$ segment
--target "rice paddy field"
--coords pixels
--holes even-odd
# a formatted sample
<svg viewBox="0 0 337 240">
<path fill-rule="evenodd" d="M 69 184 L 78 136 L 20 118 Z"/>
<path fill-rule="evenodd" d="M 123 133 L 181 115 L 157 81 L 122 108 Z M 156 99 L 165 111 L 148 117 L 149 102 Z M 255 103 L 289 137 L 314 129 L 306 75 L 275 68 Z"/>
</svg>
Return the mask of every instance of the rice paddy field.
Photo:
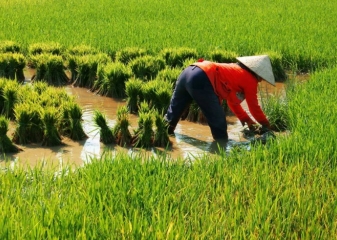
<svg viewBox="0 0 337 240">
<path fill-rule="evenodd" d="M 240 56 L 264 53 L 271 53 L 276 56 L 282 69 L 293 75 L 305 72 L 310 74 L 310 78 L 304 82 L 286 80 L 286 94 L 282 104 L 269 102 L 265 106 L 267 113 L 278 110 L 287 121 L 288 134 L 279 136 L 263 145 L 254 145 L 250 149 L 234 148 L 229 152 L 220 150 L 217 155 L 205 155 L 194 160 L 170 159 L 163 156 L 156 158 L 147 156 L 106 153 L 82 167 L 74 169 L 66 167 L 58 172 L 39 166 L 30 169 L 16 168 L 2 170 L 0 180 L 0 239 L 7 239 L 244 239 L 335 239 L 337 234 L 337 165 L 337 132 L 335 127 L 337 110 L 336 54 L 337 4 L 332 1 L 299 1 L 283 0 L 267 3 L 263 1 L 183 1 L 163 0 L 124 1 L 92 0 L 83 1 L 67 0 L 3 0 L 0 5 L 0 41 L 13 41 L 20 45 L 19 53 L 29 57 L 33 43 L 59 44 L 61 50 L 83 45 L 90 46 L 114 59 L 119 51 L 127 47 L 139 47 L 153 53 L 157 53 L 166 48 L 193 48 L 197 53 L 197 57 L 209 57 L 209 53 L 215 50 L 228 51 Z M 112 95 L 122 93 L 99 88 L 91 79 L 77 77 L 79 86 L 94 88 Z M 41 71 L 44 61 L 42 55 L 32 61 Z M 110 75 L 120 66 L 106 65 Z M 2 121 L 0 135 L 6 132 L 6 121 Z M 53 63 L 59 63 L 63 58 L 53 57 Z M 65 78 L 62 74 L 55 79 L 60 83 Z M 13 116 L 14 112 L 6 111 L 2 115 Z M 55 134 L 54 129 L 49 129 L 49 134 Z M 22 55 L 15 55 L 15 59 L 21 59 Z M 106 60 L 106 55 L 101 55 L 100 59 Z M 56 77 L 48 75 L 48 80 Z"/>
</svg>

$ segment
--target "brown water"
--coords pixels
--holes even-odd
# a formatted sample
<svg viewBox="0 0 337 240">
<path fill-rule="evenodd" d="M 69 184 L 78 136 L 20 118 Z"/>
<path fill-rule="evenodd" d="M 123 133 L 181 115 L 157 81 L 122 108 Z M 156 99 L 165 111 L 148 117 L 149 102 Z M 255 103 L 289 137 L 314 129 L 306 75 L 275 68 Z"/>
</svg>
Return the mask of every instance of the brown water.
<svg viewBox="0 0 337 240">
<path fill-rule="evenodd" d="M 65 145 L 54 147 L 44 147 L 39 144 L 29 144 L 21 147 L 23 151 L 16 154 L 8 154 L 4 156 L 0 156 L 1 165 L 9 165 L 12 167 L 18 164 L 33 167 L 37 165 L 45 165 L 58 167 L 62 167 L 68 164 L 76 166 L 80 166 L 91 161 L 93 157 L 99 158 L 105 150 L 110 150 L 115 153 L 122 151 L 130 155 L 140 153 L 150 156 L 157 156 L 164 153 L 169 157 L 176 158 L 194 158 L 206 154 L 214 154 L 218 148 L 213 141 L 209 127 L 198 123 L 194 123 L 186 121 L 180 121 L 176 129 L 174 137 L 170 137 L 173 146 L 167 150 L 159 148 L 153 148 L 148 150 L 144 150 L 129 148 L 123 148 L 116 145 L 112 145 L 106 146 L 99 141 L 99 131 L 95 126 L 93 122 L 93 113 L 96 109 L 101 111 L 106 114 L 111 127 L 115 124 L 116 112 L 118 107 L 125 104 L 125 101 L 113 99 L 108 97 L 99 96 L 83 88 L 75 88 L 68 86 L 66 88 L 68 92 L 76 97 L 78 102 L 83 110 L 83 126 L 84 130 L 88 136 L 86 140 L 75 142 L 66 138 L 62 140 Z M 226 151 L 237 145 L 241 145 L 249 147 L 247 140 L 242 134 L 243 127 L 235 116 L 227 116 L 229 141 L 226 147 Z M 275 88 L 269 84 L 261 83 L 260 91 L 267 91 L 271 92 L 283 90 L 283 83 L 277 83 Z M 130 114 L 131 132 L 138 127 L 137 116 Z M 26 69 L 25 74 L 27 83 L 35 72 L 30 69 Z M 243 102 L 243 107 L 247 109 L 245 102 Z"/>
</svg>

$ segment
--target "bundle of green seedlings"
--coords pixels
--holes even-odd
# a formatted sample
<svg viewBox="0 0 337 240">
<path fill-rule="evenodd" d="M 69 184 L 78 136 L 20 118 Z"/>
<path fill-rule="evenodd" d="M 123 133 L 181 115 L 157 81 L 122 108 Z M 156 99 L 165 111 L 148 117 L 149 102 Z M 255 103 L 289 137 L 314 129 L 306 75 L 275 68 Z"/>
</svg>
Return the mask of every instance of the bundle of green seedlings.
<svg viewBox="0 0 337 240">
<path fill-rule="evenodd" d="M 167 147 L 171 144 L 168 133 L 168 123 L 165 119 L 163 115 L 157 111 L 154 111 L 155 122 L 155 126 L 156 128 L 154 132 L 154 137 L 153 142 L 154 146 L 159 147 Z"/>
<path fill-rule="evenodd" d="M 97 110 L 95 110 L 94 113 L 94 121 L 95 125 L 99 128 L 100 137 L 100 141 L 104 143 L 105 144 L 111 144 L 116 142 L 116 140 L 112 130 L 108 125 L 107 117 L 101 111 Z"/>
<path fill-rule="evenodd" d="M 21 51 L 21 47 L 22 49 L 21 45 L 14 41 L 11 41 L 7 40 L 5 41 L 1 41 L 0 44 L 0 53 L 20 53 Z"/>
<path fill-rule="evenodd" d="M 39 81 L 43 81 L 47 83 L 52 86 L 63 86 L 69 84 L 69 80 L 65 72 L 65 67 L 63 63 L 63 58 L 60 56 L 49 54 L 44 53 L 36 55 L 35 55 L 31 57 L 31 60 L 36 68 L 36 74 L 30 79 L 34 82 Z"/>
<path fill-rule="evenodd" d="M 184 65 L 184 61 L 187 59 L 198 59 L 199 55 L 196 49 L 189 48 L 183 47 L 179 47 L 181 48 L 166 48 L 162 49 L 159 53 L 159 56 L 165 59 L 166 65 L 170 66 L 171 67 L 183 67 Z"/>
<path fill-rule="evenodd" d="M 143 55 L 145 56 L 138 57 L 130 61 L 128 64 L 132 70 L 133 74 L 134 73 L 135 77 L 145 80 L 149 80 L 155 78 L 159 71 L 164 69 L 165 67 L 165 60 L 162 58 L 154 56 L 148 55 Z"/>
<path fill-rule="evenodd" d="M 2 78 L 0 78 L 0 114 L 3 114 L 4 108 L 4 100 L 5 102 L 4 95 L 4 88 L 6 84 L 6 82 L 9 80 Z"/>
<path fill-rule="evenodd" d="M 14 153 L 19 151 L 20 149 L 16 146 L 13 143 L 9 138 L 7 135 L 9 122 L 9 119 L 5 118 L 4 116 L 0 115 L 0 153 L 7 153 L 14 152 Z"/>
<path fill-rule="evenodd" d="M 82 122 L 82 118 L 83 114 L 82 110 L 78 104 L 74 101 L 64 101 L 62 104 L 62 111 L 61 128 L 62 134 L 66 136 L 75 141 L 83 140 L 84 139 L 88 137 L 86 134 L 83 129 Z"/>
<path fill-rule="evenodd" d="M 172 89 L 174 89 L 177 79 L 182 71 L 181 68 L 176 68 L 166 67 L 166 68 L 158 72 L 156 79 L 165 81 L 171 83 Z"/>
<path fill-rule="evenodd" d="M 23 70 L 26 64 L 26 60 L 23 54 L 19 53 L 0 53 L 0 77 L 11 79 L 15 79 L 20 82 L 24 81 L 25 79 L 24 73 Z"/>
<path fill-rule="evenodd" d="M 76 69 L 78 68 L 77 62 L 77 58 L 78 56 L 91 55 L 98 54 L 98 50 L 90 46 L 84 45 L 77 45 L 79 46 L 75 46 L 69 49 L 66 55 L 67 67 L 70 71 L 71 72 L 70 81 L 72 83 L 76 80 L 78 73 Z"/>
<path fill-rule="evenodd" d="M 0 104 L 1 105 L 3 105 L 3 108 L 1 114 L 2 114 L 6 117 L 12 120 L 14 119 L 14 106 L 18 101 L 18 90 L 20 85 L 19 84 L 16 80 L 4 80 L 4 81 L 1 92 L 2 92 L 3 102 L 3 104 Z"/>
<path fill-rule="evenodd" d="M 42 146 L 53 146 L 62 145 L 62 139 L 57 127 L 60 121 L 60 116 L 59 111 L 56 107 L 48 106 L 41 111 L 41 115 L 40 117 L 42 121 L 43 129 L 43 133 Z"/>
<path fill-rule="evenodd" d="M 104 65 L 111 61 L 110 57 L 106 54 L 100 53 L 98 54 L 91 54 L 79 56 L 76 56 L 74 59 L 75 63 L 73 64 L 76 66 L 75 71 L 71 74 L 74 74 L 76 77 L 73 82 L 72 81 L 73 86 L 79 87 L 83 87 L 91 89 L 94 87 L 94 81 L 96 80 L 98 67 L 100 64 Z"/>
<path fill-rule="evenodd" d="M 100 95 L 118 98 L 122 98 L 126 96 L 125 91 L 125 83 L 131 76 L 132 78 L 132 73 L 131 69 L 127 66 L 120 62 L 112 62 L 104 65 L 100 65 L 97 71 L 97 80 L 95 80 L 92 90 L 96 91 L 96 93 Z"/>
<path fill-rule="evenodd" d="M 145 83 L 141 80 L 133 77 L 134 78 L 131 78 L 127 81 L 125 83 L 126 103 L 127 106 L 130 113 L 137 113 L 138 111 L 138 103 L 141 101 L 142 97 L 142 85 Z"/>
<path fill-rule="evenodd" d="M 138 57 L 139 57 L 143 56 L 147 54 L 147 51 L 141 48 L 133 47 L 127 47 L 125 48 L 120 50 L 116 52 L 115 57 L 115 61 L 123 63 L 124 65 L 128 65 L 129 62 Z"/>
<path fill-rule="evenodd" d="M 129 145 L 131 142 L 132 136 L 129 130 L 130 123 L 129 118 L 129 114 L 128 110 L 126 106 L 119 106 L 117 110 L 117 120 L 116 124 L 113 128 L 113 131 L 112 129 L 115 138 L 118 145 L 123 146 L 123 147 Z"/>
<path fill-rule="evenodd" d="M 135 147 L 148 148 L 152 146 L 153 144 L 154 133 L 153 128 L 153 118 L 154 114 L 153 110 L 150 109 L 147 103 L 148 102 L 142 102 L 139 109 L 138 128 L 135 130 L 134 135 L 132 141 L 132 145 Z"/>
</svg>

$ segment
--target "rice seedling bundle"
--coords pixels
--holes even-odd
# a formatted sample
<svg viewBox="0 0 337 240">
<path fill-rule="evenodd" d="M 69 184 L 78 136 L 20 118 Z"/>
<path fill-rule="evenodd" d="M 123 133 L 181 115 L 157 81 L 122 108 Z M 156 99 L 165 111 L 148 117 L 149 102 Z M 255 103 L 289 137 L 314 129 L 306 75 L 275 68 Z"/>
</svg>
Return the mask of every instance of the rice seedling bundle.
<svg viewBox="0 0 337 240">
<path fill-rule="evenodd" d="M 147 55 L 143 55 L 145 56 L 138 57 L 130 61 L 128 64 L 132 70 L 133 74 L 134 73 L 135 77 L 145 80 L 149 80 L 155 78 L 159 71 L 165 68 L 165 63 L 164 59 L 159 57 Z"/>
<path fill-rule="evenodd" d="M 157 112 L 164 113 L 168 109 L 172 95 L 172 90 L 171 85 L 169 82 L 165 82 L 165 80 L 155 91 L 155 99 L 151 102 L 153 103 L 153 107 L 159 111 Z M 160 83 L 159 79 L 158 81 L 157 79 L 158 83 Z"/>
<path fill-rule="evenodd" d="M 0 153 L 7 153 L 14 152 L 14 153 L 19 151 L 19 148 L 14 145 L 7 135 L 8 130 L 9 119 L 5 118 L 5 117 L 0 115 Z"/>
<path fill-rule="evenodd" d="M 115 137 L 112 130 L 108 125 L 107 118 L 101 111 L 97 110 L 95 110 L 94 113 L 94 122 L 96 125 L 100 130 L 100 141 L 104 143 L 105 144 L 110 144 L 115 143 Z"/>
<path fill-rule="evenodd" d="M 127 99 L 126 100 L 127 106 L 129 110 L 130 113 L 137 113 L 138 111 L 138 104 L 141 99 L 142 99 L 142 95 L 141 97 L 142 92 L 141 90 L 144 83 L 143 81 L 137 78 L 131 78 L 125 82 L 125 91 Z"/>
<path fill-rule="evenodd" d="M 38 81 L 43 81 L 47 83 L 52 86 L 63 86 L 68 84 L 69 80 L 65 72 L 65 68 L 63 62 L 63 58 L 60 56 L 50 54 L 46 54 L 42 54 L 36 55 L 31 58 L 32 62 L 36 65 L 36 75 L 33 76 L 32 79 L 33 82 Z"/>
<path fill-rule="evenodd" d="M 43 126 L 43 136 L 42 145 L 45 146 L 54 146 L 61 145 L 62 143 L 61 136 L 58 131 L 58 127 L 60 118 L 60 113 L 58 109 L 54 107 L 45 107 L 41 113 L 41 118 Z"/>
<path fill-rule="evenodd" d="M 81 87 L 85 87 L 90 89 L 94 87 L 94 82 L 97 76 L 97 71 L 100 64 L 104 65 L 111 61 L 110 57 L 106 54 L 101 53 L 103 54 L 91 54 L 87 55 L 79 56 L 75 58 L 76 62 L 75 64 L 76 68 L 76 73 L 74 73 L 76 77 L 76 78 L 73 83 L 74 86 Z"/>
<path fill-rule="evenodd" d="M 83 139 L 87 138 L 87 136 L 83 129 L 82 122 L 82 118 L 83 114 L 82 110 L 78 104 L 76 102 L 72 101 L 64 101 L 62 104 L 62 111 L 61 128 L 61 132 L 63 133 L 71 139 L 75 141 L 83 140 Z"/>
<path fill-rule="evenodd" d="M 231 51 L 219 49 L 215 49 L 217 50 L 210 51 L 209 56 L 211 61 L 222 63 L 233 63 L 237 62 L 236 56 L 237 58 L 239 55 L 238 53 Z"/>
<path fill-rule="evenodd" d="M 174 68 L 166 67 L 166 68 L 158 72 L 157 77 L 156 75 L 156 80 L 158 80 L 167 81 L 171 83 L 172 87 L 172 89 L 174 89 L 176 81 L 180 74 L 181 74 L 182 70 L 181 68 Z"/>
<path fill-rule="evenodd" d="M 42 142 L 44 134 L 44 126 L 41 118 L 43 110 L 43 107 L 39 104 L 29 104 L 30 110 L 29 114 L 30 116 L 30 124 L 29 128 L 30 130 L 29 134 L 27 134 L 29 137 L 28 141 L 32 143 L 38 143 Z"/>
<path fill-rule="evenodd" d="M 154 146 L 161 147 L 167 147 L 170 143 L 170 141 L 168 133 L 168 123 L 165 119 L 163 115 L 157 111 L 156 110 L 154 114 L 155 118 L 155 126 L 156 128 L 154 132 L 154 138 L 153 142 Z"/>
<path fill-rule="evenodd" d="M 0 41 L 0 53 L 20 53 L 21 51 L 21 47 L 22 49 L 21 45 L 16 42 L 12 41 L 4 40 L 6 41 Z"/>
<path fill-rule="evenodd" d="M 129 118 L 129 114 L 128 110 L 126 106 L 119 106 L 117 110 L 117 122 L 112 131 L 113 131 L 114 136 L 118 145 L 122 146 L 126 146 L 130 144 L 132 139 L 132 136 L 129 130 L 130 123 Z"/>
<path fill-rule="evenodd" d="M 196 49 L 184 47 L 181 47 L 177 48 L 165 48 L 160 51 L 158 55 L 165 59 L 166 64 L 171 67 L 183 67 L 183 64 L 186 59 L 198 59 L 199 55 Z"/>
<path fill-rule="evenodd" d="M 119 62 L 112 62 L 101 66 L 98 71 L 98 77 L 94 84 L 94 88 L 98 94 L 111 97 L 121 98 L 126 96 L 125 89 L 125 83 L 128 79 L 132 77 L 132 73 L 131 69 L 127 66 Z"/>
<path fill-rule="evenodd" d="M 18 81 L 22 81 L 25 79 L 23 71 L 24 68 L 26 63 L 24 55 L 20 53 L 0 53 L 0 77 L 2 77 L 10 79 L 17 79 Z"/>
<path fill-rule="evenodd" d="M 141 94 L 143 98 L 142 101 L 146 101 L 150 106 L 153 106 L 154 102 L 156 99 L 156 91 L 159 86 L 159 81 L 155 80 L 151 80 L 146 82 L 142 85 L 141 91 L 143 92 Z"/>
<path fill-rule="evenodd" d="M 73 55 L 78 55 L 80 56 L 84 55 L 97 54 L 100 52 L 97 49 L 91 46 L 82 44 L 83 45 L 77 45 L 69 48 L 68 50 L 68 54 Z"/>
<path fill-rule="evenodd" d="M 199 107 L 195 101 L 192 101 L 190 105 L 189 104 L 188 113 L 186 119 L 188 121 L 193 122 L 197 122 L 199 117 Z"/>
<path fill-rule="evenodd" d="M 31 113 L 32 113 L 30 109 L 30 104 L 28 103 L 18 103 L 20 104 L 16 104 L 14 109 L 15 121 L 16 126 L 12 141 L 15 143 L 20 144 L 26 144 L 30 142 L 29 140 L 31 132 L 31 127 L 32 121 L 31 121 L 33 117 Z"/>
<path fill-rule="evenodd" d="M 54 42 L 40 42 L 38 43 L 34 43 L 29 45 L 28 50 L 29 55 L 50 54 L 55 55 L 61 55 L 64 53 L 65 49 L 60 43 Z"/>
<path fill-rule="evenodd" d="M 4 88 L 6 84 L 6 80 L 7 81 L 9 80 L 2 78 L 0 78 L 0 114 L 2 114 L 4 110 L 4 103 L 5 105 L 4 101 L 5 101 L 3 93 L 4 93 Z"/>
<path fill-rule="evenodd" d="M 153 113 L 151 112 L 141 112 L 139 115 L 138 123 L 138 127 L 135 131 L 134 137 L 132 141 L 134 147 L 148 148 L 152 146 L 153 144 L 154 131 L 153 130 Z"/>
<path fill-rule="evenodd" d="M 147 51 L 141 48 L 133 47 L 127 47 L 125 48 L 120 50 L 116 52 L 115 56 L 115 60 L 124 64 L 125 65 L 126 65 L 132 60 L 138 57 L 143 56 L 147 54 Z"/>
<path fill-rule="evenodd" d="M 3 89 L 3 93 L 4 103 L 2 114 L 4 114 L 4 116 L 10 119 L 14 119 L 14 107 L 18 100 L 18 94 L 17 90 L 19 89 L 19 84 L 17 81 L 13 80 L 7 80 Z"/>
<path fill-rule="evenodd" d="M 144 113 L 148 113 L 152 111 L 152 109 L 148 102 L 146 101 L 141 101 L 138 108 L 139 108 L 139 114 Z"/>
<path fill-rule="evenodd" d="M 49 87 L 48 83 L 40 81 L 37 81 L 32 84 L 33 88 L 34 91 L 36 92 L 40 95 L 46 91 Z"/>
</svg>

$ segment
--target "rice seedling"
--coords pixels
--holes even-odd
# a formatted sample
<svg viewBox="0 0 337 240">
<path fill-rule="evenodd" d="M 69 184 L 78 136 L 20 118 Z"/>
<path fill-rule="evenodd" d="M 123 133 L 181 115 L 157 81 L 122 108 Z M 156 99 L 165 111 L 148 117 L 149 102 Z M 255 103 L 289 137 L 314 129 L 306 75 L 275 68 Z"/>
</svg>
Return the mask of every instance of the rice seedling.
<svg viewBox="0 0 337 240">
<path fill-rule="evenodd" d="M 6 41 L 0 41 L 0 53 L 20 53 L 22 48 L 20 44 L 14 41 L 4 40 Z"/>
<path fill-rule="evenodd" d="M 147 54 L 147 51 L 141 48 L 133 47 L 127 47 L 123 49 L 117 51 L 115 55 L 115 60 L 124 64 L 124 65 L 128 65 L 129 62 L 135 58 L 143 56 Z"/>
<path fill-rule="evenodd" d="M 17 91 L 19 87 L 19 83 L 17 81 L 13 80 L 8 80 L 5 85 L 3 89 L 3 93 L 4 103 L 2 114 L 4 114 L 4 116 L 12 120 L 13 118 L 14 120 L 14 107 L 18 100 L 18 93 Z"/>
<path fill-rule="evenodd" d="M 100 66 L 98 70 L 98 77 L 94 84 L 93 89 L 97 90 L 96 93 L 105 96 L 121 98 L 126 96 L 125 89 L 125 83 L 128 79 L 132 77 L 132 72 L 130 68 L 119 62 L 112 62 L 114 63 L 109 63 L 105 65 Z"/>
<path fill-rule="evenodd" d="M 15 143 L 23 145 L 29 143 L 30 136 L 31 132 L 31 127 L 32 121 L 31 121 L 33 117 L 31 113 L 32 113 L 30 109 L 30 104 L 28 103 L 19 103 L 21 104 L 16 104 L 14 109 L 15 121 L 16 126 L 12 141 Z"/>
<path fill-rule="evenodd" d="M 34 143 L 41 143 L 44 137 L 44 126 L 41 118 L 43 110 L 43 107 L 39 104 L 29 104 L 30 110 L 29 114 L 30 116 L 30 130 L 28 135 L 26 136 L 30 138 L 26 140 L 29 142 Z"/>
<path fill-rule="evenodd" d="M 68 84 L 69 80 L 64 70 L 65 70 L 62 57 L 60 56 L 48 54 L 40 54 L 33 56 L 31 59 L 34 64 L 36 67 L 36 75 L 33 76 L 31 80 L 34 82 L 39 81 L 43 81 L 47 83 L 52 86 L 63 86 Z"/>
<path fill-rule="evenodd" d="M 137 113 L 138 111 L 138 105 L 140 101 L 142 98 L 141 93 L 142 95 L 142 91 L 141 90 L 144 83 L 142 80 L 132 77 L 134 78 L 131 78 L 125 82 L 126 103 L 126 104 L 130 113 Z"/>
<path fill-rule="evenodd" d="M 50 54 L 55 55 L 61 55 L 64 53 L 65 49 L 60 43 L 54 42 L 40 42 L 38 43 L 34 43 L 29 45 L 28 50 L 29 55 Z"/>
<path fill-rule="evenodd" d="M 110 57 L 106 54 L 100 53 L 102 54 L 94 54 L 79 56 L 75 59 L 76 73 L 74 73 L 76 78 L 73 83 L 74 86 L 79 87 L 83 87 L 88 88 L 90 89 L 94 87 L 94 83 L 97 77 L 98 66 L 101 64 L 104 65 L 110 62 L 112 62 L 111 61 Z"/>
<path fill-rule="evenodd" d="M 237 57 L 240 55 L 236 53 L 236 52 L 224 50 L 219 49 L 215 49 L 217 50 L 210 51 L 209 56 L 211 61 L 222 63 L 233 63 L 237 62 L 236 56 Z"/>
<path fill-rule="evenodd" d="M 192 59 L 196 59 L 200 56 L 199 55 L 196 49 L 184 47 L 181 47 L 177 48 L 165 48 L 160 51 L 159 54 L 163 59 L 165 59 L 166 64 L 171 67 L 183 67 L 183 62 L 187 59 L 194 58 Z"/>
<path fill-rule="evenodd" d="M 192 122 L 196 122 L 198 121 L 199 113 L 200 110 L 199 107 L 195 101 L 192 101 L 190 105 L 189 104 L 188 113 L 186 117 L 186 120 Z"/>
<path fill-rule="evenodd" d="M 153 128 L 153 115 L 152 111 L 148 112 L 140 112 L 139 115 L 138 124 L 138 128 L 135 130 L 133 139 L 132 140 L 132 144 L 134 147 L 147 148 L 151 147 L 153 144 L 154 133 Z"/>
<path fill-rule="evenodd" d="M 15 79 L 22 82 L 25 78 L 24 75 L 23 70 L 26 64 L 24 55 L 20 53 L 0 53 L 0 77 L 11 79 Z"/>
<path fill-rule="evenodd" d="M 62 104 L 62 110 L 61 129 L 61 133 L 69 137 L 69 138 L 73 140 L 76 141 L 82 140 L 88 137 L 84 131 L 83 128 L 82 123 L 82 119 L 83 113 L 81 108 L 76 102 L 72 101 L 64 101 Z"/>
<path fill-rule="evenodd" d="M 77 45 L 69 48 L 67 52 L 71 55 L 84 55 L 97 54 L 100 52 L 97 49 L 91 46 L 82 44 L 81 45 Z"/>
<path fill-rule="evenodd" d="M 105 144 L 111 144 L 116 142 L 112 129 L 108 125 L 107 117 L 100 111 L 99 110 L 95 110 L 94 113 L 94 117 L 93 117 L 95 125 L 100 129 L 99 134 L 100 132 L 100 141 L 104 143 Z"/>
<path fill-rule="evenodd" d="M 166 67 L 166 68 L 158 72 L 157 77 L 156 75 L 156 80 L 168 81 L 172 85 L 172 89 L 174 89 L 176 81 L 180 74 L 182 70 L 179 68 L 174 68 Z"/>
<path fill-rule="evenodd" d="M 48 83 L 46 82 L 41 81 L 37 81 L 32 84 L 33 88 L 34 91 L 38 93 L 38 95 L 42 95 L 49 87 Z"/>
<path fill-rule="evenodd" d="M 2 78 L 0 78 L 0 114 L 2 114 L 4 110 L 5 103 L 4 94 L 4 88 L 6 84 L 6 80 L 7 81 L 9 80 Z"/>
<path fill-rule="evenodd" d="M 58 109 L 54 107 L 45 107 L 41 113 L 41 118 L 43 126 L 43 133 L 42 146 L 55 146 L 62 145 L 62 141 L 61 136 L 59 133 L 58 128 L 60 118 L 60 114 Z"/>
<path fill-rule="evenodd" d="M 172 95 L 172 91 L 171 84 L 167 82 L 162 82 L 157 80 L 158 82 L 159 87 L 155 89 L 155 97 L 152 101 L 153 108 L 157 109 L 159 113 L 160 112 L 163 113 L 168 109 L 170 102 L 171 97 Z"/>
<path fill-rule="evenodd" d="M 168 130 L 168 124 L 162 114 L 157 111 L 154 112 L 155 122 L 155 126 L 156 128 L 154 132 L 154 137 L 153 142 L 154 146 L 159 147 L 167 147 L 171 144 L 168 133 L 167 128 Z"/>
<path fill-rule="evenodd" d="M 134 73 L 135 77 L 145 80 L 149 80 L 155 78 L 159 71 L 164 69 L 165 67 L 165 62 L 162 58 L 154 56 L 147 55 L 143 55 L 145 56 L 138 57 L 130 61 L 128 64 L 132 70 L 133 74 Z"/>
<path fill-rule="evenodd" d="M 14 145 L 7 135 L 8 130 L 9 119 L 5 118 L 4 116 L 0 115 L 0 153 L 4 153 L 17 152 L 20 150 L 17 146 Z"/>
<path fill-rule="evenodd" d="M 128 146 L 130 143 L 131 145 L 132 136 L 129 130 L 130 123 L 129 118 L 129 114 L 128 110 L 126 106 L 119 106 L 117 110 L 117 122 L 112 131 L 113 131 L 114 136 L 118 145 L 123 146 Z"/>
</svg>

